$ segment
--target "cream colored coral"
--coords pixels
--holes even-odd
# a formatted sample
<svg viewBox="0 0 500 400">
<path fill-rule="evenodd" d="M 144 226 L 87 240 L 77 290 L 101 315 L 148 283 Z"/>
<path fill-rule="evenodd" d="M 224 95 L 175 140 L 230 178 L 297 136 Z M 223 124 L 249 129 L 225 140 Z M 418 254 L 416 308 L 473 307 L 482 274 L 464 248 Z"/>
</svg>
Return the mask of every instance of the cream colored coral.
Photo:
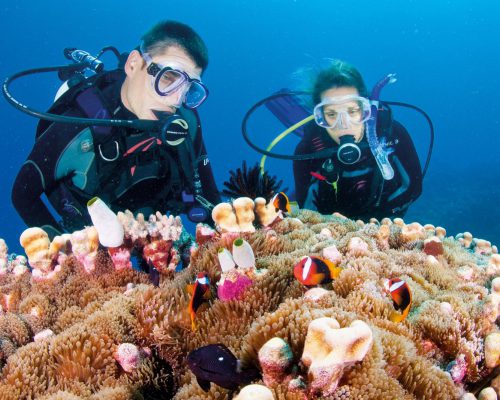
<svg viewBox="0 0 500 400">
<path fill-rule="evenodd" d="M 258 352 L 258 357 L 262 372 L 264 383 L 269 386 L 283 381 L 289 370 L 293 362 L 294 357 L 291 349 L 287 342 L 278 337 L 274 337 L 265 343 Z"/>
<path fill-rule="evenodd" d="M 359 237 L 353 237 L 349 240 L 348 245 L 348 254 L 352 256 L 357 257 L 365 256 L 369 254 L 369 249 L 368 245 L 364 240 Z"/>
<path fill-rule="evenodd" d="M 318 300 L 329 293 L 329 291 L 325 289 L 320 287 L 315 287 L 317 288 L 312 288 L 303 294 L 304 299 L 313 302 L 319 301 Z"/>
<path fill-rule="evenodd" d="M 470 248 L 471 245 L 473 240 L 473 235 L 469 232 L 464 232 L 459 240 L 464 247 L 466 248 Z"/>
<path fill-rule="evenodd" d="M 235 400 L 274 400 L 274 396 L 271 390 L 265 386 L 257 384 L 251 384 L 253 385 L 248 385 L 244 387 L 234 399 Z"/>
<path fill-rule="evenodd" d="M 490 334 L 486 337 L 484 345 L 485 359 L 486 366 L 489 368 L 493 368 L 497 367 L 500 363 L 500 333 L 496 332 Z"/>
<path fill-rule="evenodd" d="M 276 211 L 276 207 L 270 201 L 267 205 L 265 199 L 261 197 L 255 198 L 255 212 L 259 221 L 262 226 L 266 227 L 270 225 L 275 221 L 283 218 L 282 211 L 280 210 Z"/>
<path fill-rule="evenodd" d="M 443 239 L 446 237 L 446 229 L 442 227 L 438 226 L 435 230 L 435 234 L 438 238 Z"/>
<path fill-rule="evenodd" d="M 488 387 L 483 389 L 482 389 L 480 393 L 479 394 L 478 400 L 497 400 L 497 395 L 495 391 L 492 387 Z"/>
<path fill-rule="evenodd" d="M 401 230 L 401 235 L 402 239 L 406 242 L 411 242 L 425 239 L 426 235 L 426 231 L 422 225 L 416 222 L 406 225 L 404 225 Z"/>
<path fill-rule="evenodd" d="M 241 232 L 254 232 L 256 228 L 252 225 L 255 218 L 254 209 L 254 201 L 247 197 L 241 197 L 233 200 L 233 207 L 235 211 L 237 219 L 238 224 L 240 228 Z"/>
<path fill-rule="evenodd" d="M 340 329 L 339 323 L 335 319 L 326 317 L 313 320 L 309 325 L 301 361 L 309 368 L 308 375 L 312 392 L 320 392 L 325 396 L 333 394 L 346 366 L 363 359 L 371 347 L 373 340 L 372 331 L 367 324 L 359 320 L 354 321 L 349 327 Z"/>
<path fill-rule="evenodd" d="M 498 254 L 492 254 L 489 260 L 486 271 L 489 276 L 499 276 L 500 274 L 500 255 Z"/>
<path fill-rule="evenodd" d="M 386 224 L 381 224 L 376 235 L 376 238 L 378 246 L 382 249 L 388 249 L 389 247 L 390 227 L 390 226 Z"/>
<path fill-rule="evenodd" d="M 491 242 L 483 239 L 474 239 L 475 245 L 474 252 L 478 254 L 488 255 L 492 255 L 493 251 Z"/>
<path fill-rule="evenodd" d="M 28 258 L 29 263 L 32 267 L 40 270 L 44 272 L 49 272 L 51 269 L 52 262 L 49 250 L 50 242 L 48 235 L 43 229 L 37 227 L 33 227 L 25 230 L 20 237 L 20 244 L 24 249 Z"/>
<path fill-rule="evenodd" d="M 212 218 L 222 232 L 240 232 L 239 226 L 237 222 L 236 216 L 230 203 L 218 203 L 212 211 Z"/>
<path fill-rule="evenodd" d="M 483 312 L 485 316 L 490 322 L 494 323 L 497 319 L 500 314 L 500 276 L 492 280 L 491 287 L 491 293 L 486 297 L 484 305 Z"/>
<path fill-rule="evenodd" d="M 255 228 L 253 222 L 255 218 L 254 209 L 254 201 L 247 197 L 241 197 L 234 200 L 232 204 L 226 203 L 220 203 L 216 205 L 212 211 L 212 218 L 222 232 L 254 232 Z"/>
<path fill-rule="evenodd" d="M 340 252 L 335 245 L 336 244 L 333 244 L 322 249 L 322 256 L 332 262 L 339 265 L 342 260 L 342 256 Z"/>
</svg>

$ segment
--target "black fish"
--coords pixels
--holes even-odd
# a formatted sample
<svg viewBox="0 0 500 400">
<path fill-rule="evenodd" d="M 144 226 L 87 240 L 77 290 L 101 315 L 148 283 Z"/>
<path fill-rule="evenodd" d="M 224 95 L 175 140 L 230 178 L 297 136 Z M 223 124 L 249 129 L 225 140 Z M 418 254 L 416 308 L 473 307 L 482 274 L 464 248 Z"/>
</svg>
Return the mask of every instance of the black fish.
<svg viewBox="0 0 500 400">
<path fill-rule="evenodd" d="M 241 384 L 247 384 L 261 376 L 258 370 L 254 368 L 249 368 L 241 371 L 240 362 L 226 346 L 222 344 L 212 344 L 197 349 L 189 353 L 187 359 L 188 366 L 195 376 L 200 387 L 207 393 L 210 389 L 211 381 L 217 385 L 230 390 L 236 390 Z"/>
<path fill-rule="evenodd" d="M 150 261 L 148 261 L 149 273 L 149 279 L 150 281 L 153 285 L 158 287 L 160 282 L 160 274 L 159 272 L 153 265 Z"/>
</svg>

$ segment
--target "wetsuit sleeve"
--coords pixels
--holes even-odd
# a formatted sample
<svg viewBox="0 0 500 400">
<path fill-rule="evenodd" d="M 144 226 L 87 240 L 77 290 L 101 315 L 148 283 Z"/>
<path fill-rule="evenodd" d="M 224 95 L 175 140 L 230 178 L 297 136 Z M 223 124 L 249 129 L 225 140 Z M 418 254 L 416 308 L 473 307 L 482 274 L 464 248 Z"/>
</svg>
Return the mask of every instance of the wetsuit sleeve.
<svg viewBox="0 0 500 400">
<path fill-rule="evenodd" d="M 402 185 L 393 192 L 388 195 L 385 208 L 396 213 L 401 208 L 405 211 L 411 202 L 415 200 L 421 195 L 422 189 L 422 173 L 419 159 L 415 147 L 411 138 L 406 129 L 398 122 L 394 120 L 394 136 L 398 141 L 396 147 L 394 160 L 395 166 L 399 171 L 402 177 Z M 405 186 L 405 180 L 407 180 L 407 184 Z"/>
<path fill-rule="evenodd" d="M 82 128 L 76 125 L 64 124 L 52 124 L 36 141 L 30 154 L 18 173 L 13 186 L 11 198 L 15 208 L 25 223 L 29 226 L 45 227 L 49 230 L 64 231 L 41 198 L 42 193 L 48 193 L 56 187 L 55 170 L 59 157 L 67 144 Z M 78 112 L 70 110 L 63 115 L 74 116 L 81 116 Z"/>
<path fill-rule="evenodd" d="M 46 207 L 40 197 L 44 192 L 44 177 L 39 167 L 33 161 L 28 159 L 21 168 L 15 180 L 12 192 L 12 202 L 19 215 L 28 226 L 32 227 L 36 226 L 41 227 L 45 225 L 49 225 L 62 233 L 62 228 Z"/>
<path fill-rule="evenodd" d="M 217 187 L 211 166 L 211 163 L 206 150 L 201 131 L 201 128 L 196 136 L 194 146 L 195 150 L 195 154 L 199 154 L 198 161 L 198 170 L 200 177 L 204 197 L 210 202 L 215 205 L 221 202 L 220 194 Z"/>
<path fill-rule="evenodd" d="M 310 172 L 315 172 L 317 166 L 314 160 L 293 160 L 293 169 L 295 185 L 295 192 L 296 200 L 301 208 L 303 208 L 307 197 L 312 177 Z M 295 155 L 306 154 L 313 152 L 308 141 L 302 140 L 297 146 L 294 153 Z"/>
</svg>

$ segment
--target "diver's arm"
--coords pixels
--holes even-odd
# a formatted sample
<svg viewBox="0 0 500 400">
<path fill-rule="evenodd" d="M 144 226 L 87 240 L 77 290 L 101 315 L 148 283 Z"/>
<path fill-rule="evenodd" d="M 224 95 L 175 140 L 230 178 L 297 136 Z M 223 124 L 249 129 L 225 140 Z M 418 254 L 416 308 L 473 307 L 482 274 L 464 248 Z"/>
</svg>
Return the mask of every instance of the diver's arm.
<svg viewBox="0 0 500 400">
<path fill-rule="evenodd" d="M 215 205 L 221 202 L 220 194 L 217 187 L 211 166 L 210 160 L 209 160 L 200 129 L 195 139 L 194 146 L 195 154 L 199 155 L 197 162 L 198 170 L 202 186 L 203 194 L 206 200 Z"/>
<path fill-rule="evenodd" d="M 312 177 L 310 172 L 316 172 L 314 163 L 310 160 L 293 160 L 293 169 L 295 185 L 295 190 L 296 200 L 301 208 L 305 208 L 306 201 L 311 183 Z M 296 155 L 303 154 L 307 154 L 312 152 L 307 142 L 303 140 L 296 146 L 294 154 Z"/>
<path fill-rule="evenodd" d="M 26 224 L 30 227 L 42 227 L 51 226 L 47 229 L 52 229 L 59 233 L 63 231 L 62 227 L 58 223 L 41 199 L 41 195 L 45 192 L 45 179 L 38 165 L 31 160 L 28 159 L 23 165 L 16 178 L 12 191 L 12 202 L 18 213 Z"/>
<path fill-rule="evenodd" d="M 406 207 L 420 196 L 422 189 L 422 172 L 418 156 L 411 138 L 407 131 L 402 125 L 395 121 L 394 124 L 394 137 L 398 142 L 396 146 L 393 161 L 395 169 L 398 170 L 401 177 L 401 185 L 393 192 L 388 195 L 386 202 L 386 209 L 397 209 L 401 207 Z"/>
<path fill-rule="evenodd" d="M 12 203 L 25 223 L 29 226 L 43 227 L 47 231 L 51 231 L 55 233 L 63 232 L 64 230 L 42 200 L 40 195 L 52 191 L 57 187 L 59 179 L 65 179 L 62 175 L 56 178 L 57 163 L 68 144 L 83 128 L 72 124 L 61 124 L 53 123 L 37 139 L 30 154 L 17 175 L 12 191 Z M 70 108 L 62 115 L 71 116 L 83 116 L 78 110 Z M 71 174 L 72 170 L 66 173 Z"/>
</svg>

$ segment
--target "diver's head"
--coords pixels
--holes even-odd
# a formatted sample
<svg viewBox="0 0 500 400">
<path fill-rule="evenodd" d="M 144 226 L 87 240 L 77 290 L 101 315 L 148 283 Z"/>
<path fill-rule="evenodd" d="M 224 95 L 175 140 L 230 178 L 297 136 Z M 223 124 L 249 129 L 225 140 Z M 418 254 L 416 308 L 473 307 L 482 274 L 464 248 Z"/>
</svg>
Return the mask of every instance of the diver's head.
<svg viewBox="0 0 500 400">
<path fill-rule="evenodd" d="M 355 67 L 341 60 L 332 60 L 329 66 L 320 71 L 315 78 L 313 88 L 313 99 L 315 106 L 315 117 L 318 124 L 326 129 L 329 135 L 338 145 L 342 136 L 349 135 L 353 137 L 356 144 L 363 139 L 365 129 L 364 122 L 368 119 L 370 110 L 369 102 L 366 98 L 368 94 L 366 86 L 360 73 Z"/>
<path fill-rule="evenodd" d="M 206 46 L 197 33 L 186 25 L 172 21 L 165 21 L 156 25 L 143 36 L 139 49 L 133 50 L 130 54 L 125 65 L 126 78 L 121 90 L 121 98 L 124 105 L 140 119 L 158 119 L 153 111 L 160 111 L 174 113 L 182 105 L 192 108 L 199 106 L 205 99 L 208 93 L 200 78 L 202 73 L 208 64 L 208 58 Z"/>
<path fill-rule="evenodd" d="M 315 106 L 314 111 L 315 120 L 318 125 L 325 128 L 331 138 L 338 144 L 340 144 L 344 136 L 351 136 L 354 143 L 358 143 L 363 139 L 365 128 L 365 123 L 368 119 L 370 115 L 370 104 L 368 99 L 360 96 L 356 88 L 352 87 L 337 87 L 326 90 L 322 93 L 321 102 Z"/>
<path fill-rule="evenodd" d="M 361 75 L 357 69 L 352 65 L 340 60 L 331 60 L 330 64 L 325 68 L 320 70 L 314 79 L 312 93 L 314 104 L 320 103 L 321 101 L 322 94 L 326 91 L 333 88 L 348 87 L 352 87 L 356 89 L 360 97 L 368 97 L 368 91 Z"/>
</svg>

